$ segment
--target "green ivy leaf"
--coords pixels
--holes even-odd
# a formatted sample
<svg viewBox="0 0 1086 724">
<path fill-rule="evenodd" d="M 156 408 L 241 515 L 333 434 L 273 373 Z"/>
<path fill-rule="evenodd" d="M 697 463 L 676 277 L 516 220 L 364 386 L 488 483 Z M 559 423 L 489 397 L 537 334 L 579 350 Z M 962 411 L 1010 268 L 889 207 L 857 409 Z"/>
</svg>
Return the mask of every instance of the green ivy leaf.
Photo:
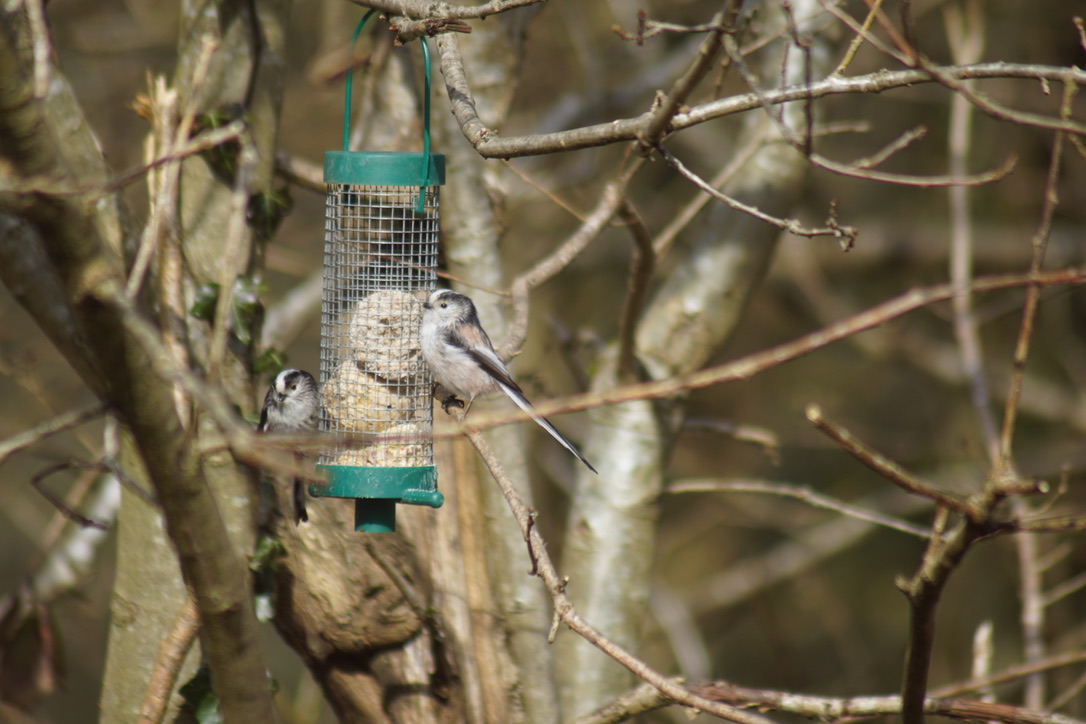
<svg viewBox="0 0 1086 724">
<path fill-rule="evenodd" d="M 270 535 L 263 535 L 258 539 L 249 563 L 250 568 L 254 575 L 254 594 L 253 598 L 255 614 L 260 622 L 267 622 L 273 619 L 275 615 L 275 576 L 278 563 L 286 554 L 286 550 L 278 539 Z M 274 497 L 274 490 L 269 495 Z"/>
<path fill-rule="evenodd" d="M 215 177 L 224 183 L 232 185 L 237 171 L 237 160 L 240 153 L 241 144 L 234 138 L 204 151 L 200 155 L 204 158 Z M 195 136 L 202 132 L 222 127 L 244 115 L 244 109 L 238 104 L 233 104 L 201 114 L 195 117 L 191 135 Z"/>
<path fill-rule="evenodd" d="M 288 189 L 284 188 L 255 194 L 250 197 L 247 210 L 247 220 L 258 240 L 262 242 L 267 242 L 272 238 L 287 215 L 292 210 L 293 202 Z"/>
<path fill-rule="evenodd" d="M 208 283 L 199 287 L 196 291 L 193 303 L 189 311 L 190 315 L 197 319 L 204 321 L 211 322 L 214 318 L 219 292 L 219 285 L 214 283 Z"/>
<path fill-rule="evenodd" d="M 236 339 L 246 345 L 252 344 L 255 332 L 263 318 L 264 308 L 259 296 L 266 290 L 264 285 L 239 275 L 233 286 L 233 294 L 230 314 L 231 332 Z M 189 312 L 194 318 L 209 322 L 213 322 L 218 301 L 220 286 L 214 283 L 208 283 L 198 288 Z"/>
<path fill-rule="evenodd" d="M 231 311 L 233 326 L 232 332 L 237 339 L 246 345 L 252 344 L 255 330 L 262 318 L 264 309 L 259 294 L 264 291 L 264 286 L 250 279 L 239 276 L 234 285 Z"/>
<path fill-rule="evenodd" d="M 253 371 L 259 378 L 270 377 L 287 367 L 287 356 L 282 350 L 275 348 L 265 348 L 254 361 L 253 366 Z"/>
<path fill-rule="evenodd" d="M 197 671 L 192 678 L 179 689 L 179 693 L 182 697 L 186 706 L 193 714 L 199 724 L 222 724 L 223 720 L 219 706 L 219 701 L 211 686 L 210 672 L 205 663 Z"/>
</svg>

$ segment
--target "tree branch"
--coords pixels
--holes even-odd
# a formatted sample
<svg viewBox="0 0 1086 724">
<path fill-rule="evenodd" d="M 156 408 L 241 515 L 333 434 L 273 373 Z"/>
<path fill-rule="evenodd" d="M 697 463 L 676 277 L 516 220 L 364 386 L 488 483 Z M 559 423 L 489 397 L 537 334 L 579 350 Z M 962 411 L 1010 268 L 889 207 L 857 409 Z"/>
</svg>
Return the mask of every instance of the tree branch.
<svg viewBox="0 0 1086 724">
<path fill-rule="evenodd" d="M 556 617 L 584 638 L 637 676 L 657 688 L 676 702 L 739 724 L 771 724 L 766 718 L 720 703 L 710 701 L 694 694 L 650 667 L 642 660 L 610 640 L 593 626 L 579 616 L 565 592 L 569 581 L 559 576 L 546 550 L 546 545 L 535 524 L 535 513 L 524 504 L 500 462 L 484 438 L 470 427 L 465 433 L 477 450 L 499 486 L 527 544 L 532 567 L 531 573 L 541 579 L 552 599 Z"/>
<path fill-rule="evenodd" d="M 617 386 L 607 389 L 534 402 L 538 414 L 546 416 L 578 411 L 633 400 L 663 398 L 685 391 L 748 379 L 769 369 L 861 332 L 880 326 L 900 316 L 948 299 L 958 292 L 957 285 L 946 283 L 927 287 L 915 288 L 901 295 L 789 342 L 728 362 L 664 380 Z M 1086 283 L 1086 266 L 1032 274 L 1019 274 L 976 278 L 970 287 L 972 293 L 986 292 L 1037 284 L 1043 286 Z M 473 416 L 472 429 L 483 430 L 531 419 L 520 411 Z"/>
<path fill-rule="evenodd" d="M 437 38 L 441 65 L 452 110 L 464 136 L 484 158 L 510 158 L 564 152 L 635 140 L 654 116 L 652 110 L 638 116 L 559 132 L 509 137 L 502 137 L 499 132 L 486 126 L 479 117 L 474 95 L 468 82 L 457 37 L 448 33 Z M 871 94 L 937 81 L 930 70 L 884 71 L 850 78 L 832 76 L 807 84 L 800 84 L 736 95 L 699 105 L 673 115 L 670 126 L 673 133 L 713 120 L 771 105 L 811 101 L 828 96 L 846 94 Z M 937 69 L 943 82 L 971 79 L 1028 79 L 1065 82 L 1080 85 L 1086 84 L 1086 71 L 1076 68 L 1004 63 L 1000 62 L 965 66 L 946 66 Z M 1069 120 L 1044 120 L 1043 126 L 1086 136 L 1086 125 Z M 1032 116 L 1006 119 L 1033 125 L 1040 123 Z"/>
</svg>

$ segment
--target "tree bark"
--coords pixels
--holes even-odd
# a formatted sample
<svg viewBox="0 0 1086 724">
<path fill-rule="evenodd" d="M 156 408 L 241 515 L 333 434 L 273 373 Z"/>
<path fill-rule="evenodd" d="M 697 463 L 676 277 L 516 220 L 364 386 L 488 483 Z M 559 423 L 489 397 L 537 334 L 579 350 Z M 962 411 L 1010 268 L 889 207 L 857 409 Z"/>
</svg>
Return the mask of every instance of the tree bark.
<svg viewBox="0 0 1086 724">
<path fill-rule="evenodd" d="M 638 651 L 644 625 L 657 523 L 656 500 L 661 491 L 671 445 L 683 422 L 681 399 L 626 403 L 594 410 L 586 451 L 591 459 L 606 459 L 598 477 L 580 472 L 571 506 L 563 557 L 563 570 L 570 578 L 568 593 L 579 613 L 622 646 Z M 647 305 L 636 330 L 636 356 L 647 377 L 658 381 L 701 368 L 728 339 L 768 268 L 780 230 L 712 200 L 675 252 L 682 257 Z M 613 699 L 631 686 L 633 676 L 582 638 L 565 633 L 558 641 L 564 712 L 571 715 L 584 715 Z M 787 215 L 797 201 L 808 164 L 801 154 L 784 142 L 765 145 L 728 193 L 773 215 Z M 776 124 L 763 111 L 751 114 L 736 149 L 753 136 L 769 138 L 779 135 Z M 803 82 L 805 57 L 790 43 L 785 43 L 787 82 Z M 786 106 L 784 122 L 796 136 L 802 136 L 804 119 L 801 105 Z M 608 359 L 593 380 L 593 389 L 605 389 L 615 384 L 615 363 Z M 816 16 L 817 3 L 796 3 L 796 17 Z M 766 11 L 778 28 L 786 27 L 780 10 Z M 767 56 L 766 77 L 780 70 Z"/>
</svg>

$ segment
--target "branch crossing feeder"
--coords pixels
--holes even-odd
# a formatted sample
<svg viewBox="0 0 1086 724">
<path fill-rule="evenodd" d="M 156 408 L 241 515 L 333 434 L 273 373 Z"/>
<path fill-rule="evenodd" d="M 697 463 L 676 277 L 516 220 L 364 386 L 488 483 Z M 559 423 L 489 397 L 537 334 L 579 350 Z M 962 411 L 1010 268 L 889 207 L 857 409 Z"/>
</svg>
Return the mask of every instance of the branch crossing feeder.
<svg viewBox="0 0 1086 724">
<path fill-rule="evenodd" d="M 437 489 L 437 474 L 433 459 L 431 374 L 421 355 L 419 336 L 423 302 L 435 287 L 439 231 L 438 187 L 444 184 L 445 156 L 430 153 L 430 70 L 427 43 L 422 37 L 425 85 L 422 153 L 348 152 L 351 76 L 347 77 L 342 150 L 325 153 L 324 180 L 327 186 L 323 278 L 320 369 L 322 404 L 320 428 L 331 440 L 318 461 L 327 481 L 309 486 L 311 495 L 355 499 L 355 530 L 366 532 L 394 532 L 397 503 L 440 507 L 445 499 Z M 369 12 L 355 30 L 354 41 L 373 12 Z"/>
</svg>

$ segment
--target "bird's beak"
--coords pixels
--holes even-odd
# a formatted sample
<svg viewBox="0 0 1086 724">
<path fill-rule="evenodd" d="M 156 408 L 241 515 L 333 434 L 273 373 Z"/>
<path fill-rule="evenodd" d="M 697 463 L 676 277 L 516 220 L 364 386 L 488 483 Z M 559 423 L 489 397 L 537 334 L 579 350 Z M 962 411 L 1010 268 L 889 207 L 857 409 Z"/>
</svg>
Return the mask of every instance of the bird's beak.
<svg viewBox="0 0 1086 724">
<path fill-rule="evenodd" d="M 424 309 L 430 309 L 431 307 L 431 305 L 427 302 L 423 302 L 422 306 L 423 306 Z"/>
</svg>

